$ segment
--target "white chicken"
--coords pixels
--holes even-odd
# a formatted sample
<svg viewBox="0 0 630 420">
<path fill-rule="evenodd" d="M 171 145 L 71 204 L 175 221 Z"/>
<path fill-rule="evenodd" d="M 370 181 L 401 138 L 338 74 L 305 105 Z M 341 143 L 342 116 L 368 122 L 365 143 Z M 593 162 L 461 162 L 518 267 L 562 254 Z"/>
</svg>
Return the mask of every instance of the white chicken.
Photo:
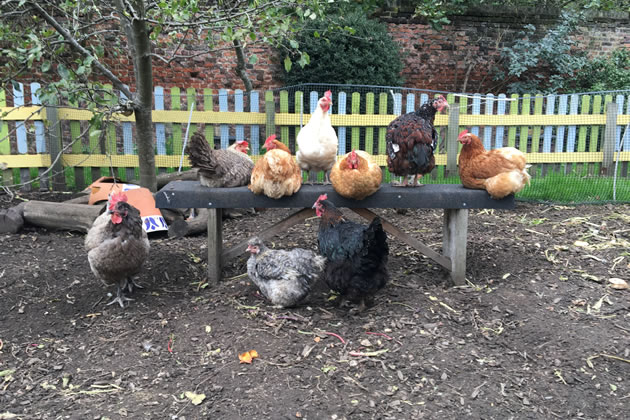
<svg viewBox="0 0 630 420">
<path fill-rule="evenodd" d="M 311 116 L 308 122 L 299 132 L 297 138 L 298 150 L 296 154 L 297 161 L 301 169 L 307 171 L 326 171 L 326 182 L 330 182 L 328 172 L 332 167 L 336 161 L 337 150 L 338 146 L 338 138 L 334 129 L 331 123 L 331 119 L 328 111 L 332 103 L 332 94 L 330 90 L 325 92 L 324 97 L 320 98 L 316 109 Z"/>
</svg>

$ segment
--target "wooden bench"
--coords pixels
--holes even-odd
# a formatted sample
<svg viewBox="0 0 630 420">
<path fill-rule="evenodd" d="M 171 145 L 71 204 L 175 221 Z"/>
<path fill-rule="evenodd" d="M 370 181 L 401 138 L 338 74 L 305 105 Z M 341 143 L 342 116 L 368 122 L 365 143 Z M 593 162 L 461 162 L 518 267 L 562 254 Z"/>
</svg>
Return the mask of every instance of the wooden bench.
<svg viewBox="0 0 630 420">
<path fill-rule="evenodd" d="M 450 184 L 431 184 L 416 188 L 394 187 L 384 183 L 376 194 L 360 201 L 347 199 L 338 195 L 330 185 L 303 185 L 295 195 L 277 200 L 255 195 L 245 187 L 229 188 L 210 188 L 202 186 L 198 181 L 172 181 L 155 194 L 157 208 L 210 208 L 208 219 L 208 281 L 212 283 L 220 280 L 222 266 L 225 262 L 246 252 L 247 239 L 226 250 L 223 249 L 222 232 L 222 208 L 294 208 L 301 209 L 283 220 L 257 234 L 257 236 L 267 239 L 315 214 L 312 206 L 321 194 L 328 193 L 328 199 L 338 207 L 346 207 L 370 221 L 376 216 L 369 208 L 444 208 L 442 254 L 438 253 L 383 218 L 383 226 L 386 231 L 419 251 L 449 271 L 455 285 L 465 284 L 467 232 L 468 224 L 468 210 L 484 208 L 495 209 L 514 209 L 514 196 L 509 196 L 501 200 L 494 200 L 485 191 L 466 189 L 460 185 Z"/>
</svg>

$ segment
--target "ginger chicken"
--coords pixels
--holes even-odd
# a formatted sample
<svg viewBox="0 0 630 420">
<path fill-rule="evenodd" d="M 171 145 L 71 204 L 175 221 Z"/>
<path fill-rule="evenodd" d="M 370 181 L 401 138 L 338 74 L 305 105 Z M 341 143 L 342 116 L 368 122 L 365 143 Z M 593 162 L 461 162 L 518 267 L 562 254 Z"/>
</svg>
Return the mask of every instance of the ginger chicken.
<svg viewBox="0 0 630 420">
<path fill-rule="evenodd" d="M 460 178 L 464 187 L 474 189 L 485 189 L 493 199 L 500 199 L 506 196 L 521 191 L 530 181 L 530 176 L 527 171 L 527 167 L 525 155 L 517 149 L 512 147 L 507 147 L 486 151 L 480 139 L 475 135 L 465 130 L 459 135 L 458 140 L 463 146 L 459 158 L 459 170 Z"/>
<path fill-rule="evenodd" d="M 338 138 L 334 129 L 331 124 L 331 119 L 328 111 L 332 105 L 332 94 L 330 90 L 325 92 L 324 97 L 319 99 L 317 107 L 311 116 L 308 122 L 299 132 L 297 136 L 297 141 L 298 149 L 296 154 L 296 158 L 300 168 L 306 171 L 325 171 L 327 182 L 329 178 L 328 171 L 332 168 L 336 161 L 338 142 Z"/>
<path fill-rule="evenodd" d="M 199 169 L 198 175 L 201 184 L 208 187 L 222 188 L 223 187 L 237 187 L 249 184 L 252 170 L 254 165 L 252 161 L 247 155 L 247 141 L 236 142 L 227 149 L 222 149 L 216 150 L 211 148 L 203 135 L 199 133 L 193 134 L 187 147 L 189 157 L 192 167 Z"/>
<path fill-rule="evenodd" d="M 107 210 L 95 220 L 85 239 L 85 248 L 88 253 L 88 259 L 91 269 L 95 276 L 107 286 L 117 285 L 117 297 L 107 304 L 117 303 L 123 308 L 125 301 L 134 300 L 124 295 L 125 290 L 132 292 L 134 287 L 142 288 L 134 281 L 133 276 L 140 272 L 143 264 L 149 255 L 150 245 L 147 235 L 142 226 L 142 222 L 139 210 L 127 203 L 127 196 L 123 193 L 115 193 L 110 196 L 108 201 Z"/>
<path fill-rule="evenodd" d="M 353 150 L 342 157 L 333 167 L 331 171 L 330 178 L 334 190 L 341 196 L 357 200 L 361 200 L 374 193 L 380 188 L 382 177 L 382 170 L 374 161 L 371 155 L 366 152 Z"/>
<path fill-rule="evenodd" d="M 327 198 L 327 194 L 322 194 L 314 204 L 317 216 L 321 217 L 318 235 L 318 241 L 319 253 L 327 259 L 324 279 L 330 289 L 340 294 L 342 298 L 360 303 L 359 311 L 365 309 L 367 301 L 371 299 L 375 293 L 385 286 L 389 278 L 387 267 L 389 248 L 387 242 L 387 237 L 379 217 L 375 217 L 369 225 L 361 224 L 346 220 L 341 212 Z"/>
<path fill-rule="evenodd" d="M 301 171 L 286 145 L 276 139 L 275 134 L 268 137 L 263 146 L 267 151 L 256 163 L 252 171 L 250 185 L 247 187 L 255 194 L 261 194 L 274 199 L 278 199 L 284 196 L 291 196 L 300 189 L 302 181 Z"/>
<path fill-rule="evenodd" d="M 321 276 L 325 267 L 326 259 L 312 251 L 299 248 L 295 248 L 291 250 L 277 250 L 269 249 L 257 236 L 248 241 L 248 250 L 251 254 L 247 264 L 247 271 L 250 278 L 258 287 L 262 294 L 275 305 L 283 307 L 294 306 L 306 298 L 310 291 L 312 286 Z"/>
</svg>

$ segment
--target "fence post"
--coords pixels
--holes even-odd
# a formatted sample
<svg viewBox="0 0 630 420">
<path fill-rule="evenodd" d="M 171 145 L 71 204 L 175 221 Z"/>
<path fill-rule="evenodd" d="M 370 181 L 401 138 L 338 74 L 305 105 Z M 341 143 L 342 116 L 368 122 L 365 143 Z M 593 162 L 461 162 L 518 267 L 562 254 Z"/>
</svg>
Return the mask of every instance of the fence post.
<svg viewBox="0 0 630 420">
<path fill-rule="evenodd" d="M 273 95 L 273 91 L 270 90 L 265 92 L 265 102 L 266 124 L 266 128 L 265 132 L 266 132 L 265 138 L 269 137 L 270 135 L 275 134 L 275 103 Z"/>
<path fill-rule="evenodd" d="M 600 171 L 604 174 L 609 174 L 613 161 L 615 147 L 617 120 L 617 105 L 615 102 L 611 102 L 606 105 L 606 123 L 604 135 L 603 154 L 602 170 Z"/>
<path fill-rule="evenodd" d="M 450 105 L 449 110 L 447 137 L 447 162 L 446 166 L 445 177 L 457 174 L 457 164 L 458 142 L 459 116 L 459 103 L 456 99 L 455 103 Z"/>
<path fill-rule="evenodd" d="M 47 148 L 50 154 L 51 161 L 52 189 L 56 191 L 65 190 L 65 177 L 63 169 L 61 153 L 62 153 L 61 133 L 57 107 L 53 106 L 46 106 L 46 118 L 48 126 L 48 134 L 47 139 L 48 143 Z"/>
</svg>

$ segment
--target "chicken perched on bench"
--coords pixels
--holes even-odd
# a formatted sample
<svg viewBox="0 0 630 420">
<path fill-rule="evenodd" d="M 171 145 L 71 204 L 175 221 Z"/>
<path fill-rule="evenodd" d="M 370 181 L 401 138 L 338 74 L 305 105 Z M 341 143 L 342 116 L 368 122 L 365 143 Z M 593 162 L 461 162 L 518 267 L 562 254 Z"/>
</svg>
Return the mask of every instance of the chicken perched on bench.
<svg viewBox="0 0 630 420">
<path fill-rule="evenodd" d="M 518 149 L 511 147 L 505 147 L 486 151 L 480 139 L 475 135 L 465 130 L 458 136 L 458 141 L 463 145 L 459 159 L 459 172 L 462 183 L 466 188 L 477 189 L 485 189 L 493 199 L 500 199 L 510 194 L 521 191 L 530 181 L 530 176 L 527 171 L 526 156 Z"/>
<path fill-rule="evenodd" d="M 345 220 L 342 213 L 327 198 L 327 194 L 322 194 L 313 206 L 317 215 L 321 217 L 318 236 L 319 253 L 327 258 L 325 274 L 325 280 L 330 289 L 338 293 L 345 299 L 360 302 L 359 311 L 365 309 L 367 301 L 379 290 L 385 286 L 388 280 L 387 264 L 389 251 L 386 234 L 384 231 L 379 217 L 374 218 L 369 225 L 365 225 Z"/>
<path fill-rule="evenodd" d="M 375 193 L 380 187 L 382 179 L 382 171 L 369 153 L 359 150 L 353 150 L 341 158 L 331 169 L 330 178 L 334 190 L 341 196 L 357 200 L 361 200 Z"/>
<path fill-rule="evenodd" d="M 286 145 L 276 139 L 275 134 L 268 137 L 263 146 L 267 151 L 256 163 L 252 172 L 250 185 L 247 187 L 255 194 L 261 194 L 274 199 L 278 199 L 284 196 L 291 196 L 300 189 L 302 181 L 301 171 Z"/>
<path fill-rule="evenodd" d="M 418 186 L 417 181 L 419 177 L 432 171 L 435 166 L 434 152 L 437 146 L 438 137 L 434 125 L 435 114 L 449 106 L 444 96 L 440 95 L 431 101 L 420 106 L 417 111 L 404 114 L 392 121 L 387 128 L 386 140 L 387 163 L 389 171 L 393 174 L 404 178 L 401 186 L 408 186 L 408 177 L 413 175 L 413 180 L 410 186 Z"/>
<path fill-rule="evenodd" d="M 298 248 L 290 250 L 274 250 L 267 248 L 260 238 L 254 237 L 248 241 L 248 250 L 251 254 L 247 264 L 247 271 L 250 278 L 258 287 L 263 295 L 275 305 L 283 307 L 294 306 L 300 302 L 309 294 L 311 287 L 320 277 L 325 267 L 326 259 L 309 250 Z"/>
<path fill-rule="evenodd" d="M 208 187 L 220 188 L 225 187 L 236 187 L 246 185 L 250 182 L 251 173 L 254 166 L 253 162 L 247 154 L 247 142 L 236 142 L 227 149 L 212 149 L 209 144 L 201 133 L 193 134 L 187 147 L 189 157 L 192 167 L 199 169 L 199 179 L 201 184 Z"/>
<path fill-rule="evenodd" d="M 328 111 L 332 104 L 332 94 L 330 90 L 325 92 L 324 97 L 319 99 L 317 107 L 310 117 L 309 121 L 299 132 L 297 136 L 297 141 L 298 149 L 296 155 L 296 159 L 301 169 L 308 171 L 326 171 L 326 182 L 330 182 L 328 172 L 336 161 L 337 150 L 338 146 L 338 138 L 334 129 L 331 124 L 331 119 Z"/>
<path fill-rule="evenodd" d="M 85 239 L 85 248 L 88 252 L 88 259 L 91 269 L 95 276 L 107 286 L 117 284 L 117 297 L 107 304 L 117 303 L 124 308 L 124 301 L 134 300 L 124 296 L 125 290 L 133 292 L 133 286 L 142 287 L 133 281 L 133 276 L 140 272 L 142 266 L 149 255 L 150 245 L 147 235 L 143 228 L 140 213 L 136 208 L 127 203 L 127 196 L 123 193 L 114 193 L 109 198 L 106 211 L 95 220 Z"/>
</svg>

